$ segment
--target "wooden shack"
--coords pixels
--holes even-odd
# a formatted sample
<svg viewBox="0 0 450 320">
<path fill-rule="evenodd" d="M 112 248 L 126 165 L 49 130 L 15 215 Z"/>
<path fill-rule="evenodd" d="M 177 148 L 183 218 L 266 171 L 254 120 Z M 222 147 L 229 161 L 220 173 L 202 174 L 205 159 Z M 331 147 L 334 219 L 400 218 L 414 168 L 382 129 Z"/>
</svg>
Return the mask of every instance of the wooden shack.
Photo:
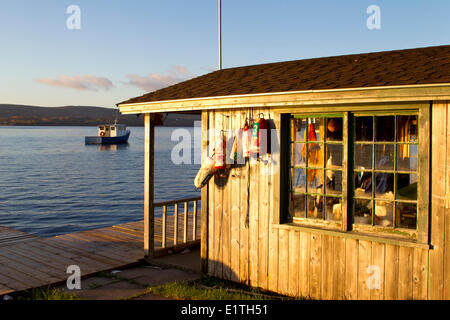
<svg viewBox="0 0 450 320">
<path fill-rule="evenodd" d="M 318 58 L 224 69 L 173 85 L 118 104 L 121 114 L 145 114 L 146 135 L 145 206 L 146 230 L 145 253 L 152 256 L 153 235 L 153 114 L 180 112 L 201 113 L 204 150 L 215 143 L 211 132 L 223 131 L 227 136 L 263 114 L 271 129 L 270 148 L 266 155 L 229 166 L 226 172 L 211 179 L 201 192 L 201 256 L 203 273 L 289 295 L 310 297 L 316 299 L 450 299 L 450 130 L 449 126 L 450 74 L 450 45 L 424 48 Z"/>
</svg>

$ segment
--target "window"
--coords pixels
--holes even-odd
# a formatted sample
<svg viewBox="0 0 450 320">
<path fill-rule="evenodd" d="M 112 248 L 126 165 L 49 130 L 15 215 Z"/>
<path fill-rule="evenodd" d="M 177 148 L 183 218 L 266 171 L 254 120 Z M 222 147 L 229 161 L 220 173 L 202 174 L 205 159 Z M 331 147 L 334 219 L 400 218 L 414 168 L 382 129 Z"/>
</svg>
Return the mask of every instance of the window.
<svg viewBox="0 0 450 320">
<path fill-rule="evenodd" d="M 111 127 L 111 131 L 115 131 L 115 127 Z"/>
<path fill-rule="evenodd" d="M 343 211 L 343 194 L 347 191 L 344 182 L 346 164 L 343 158 L 344 154 L 344 123 L 342 114 L 335 115 L 292 116 L 291 124 L 291 211 L 295 220 L 312 223 L 313 220 L 338 227 L 342 225 Z"/>
<path fill-rule="evenodd" d="M 363 115 L 354 116 L 354 133 L 353 137 L 354 159 L 353 173 L 354 177 L 354 224 L 363 226 L 368 225 L 416 230 L 417 220 L 418 155 L 418 114 L 380 115 Z"/>
<path fill-rule="evenodd" d="M 289 194 L 290 200 L 288 220 L 301 225 L 316 226 L 339 230 L 384 233 L 427 241 L 428 223 L 428 208 L 427 191 L 419 192 L 428 188 L 428 151 L 429 142 L 424 132 L 428 129 L 428 110 L 424 107 L 417 110 L 408 110 L 388 113 L 370 112 L 346 112 L 330 114 L 291 114 L 289 136 Z"/>
</svg>

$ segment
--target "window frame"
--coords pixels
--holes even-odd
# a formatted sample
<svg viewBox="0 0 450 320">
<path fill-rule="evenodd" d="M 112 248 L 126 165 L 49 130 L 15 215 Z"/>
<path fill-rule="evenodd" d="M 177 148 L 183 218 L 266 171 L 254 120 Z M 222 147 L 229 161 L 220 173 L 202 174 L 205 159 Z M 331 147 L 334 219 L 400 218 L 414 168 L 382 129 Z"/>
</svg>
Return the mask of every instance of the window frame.
<svg viewBox="0 0 450 320">
<path fill-rule="evenodd" d="M 346 147 L 348 144 L 348 113 L 344 112 L 334 113 L 328 113 L 300 113 L 290 114 L 290 119 L 301 118 L 342 118 L 342 142 L 336 143 L 329 143 L 332 145 L 342 145 L 342 165 L 340 170 L 342 174 L 342 194 L 340 198 L 342 199 L 341 210 L 341 221 L 318 219 L 313 219 L 305 217 L 295 217 L 291 215 L 294 223 L 298 223 L 302 225 L 321 227 L 325 227 L 332 230 L 341 230 L 345 231 L 348 229 L 347 206 L 348 185 L 347 181 L 348 163 L 348 148 Z M 289 133 L 289 196 L 290 198 L 292 190 L 291 191 L 290 178 L 292 173 L 296 166 L 291 164 L 291 155 L 292 145 L 300 142 L 295 142 Z M 326 173 L 326 148 L 328 144 L 325 133 L 323 139 L 324 140 L 317 142 L 323 146 L 324 155 L 322 171 L 324 176 Z M 311 195 L 308 191 L 308 186 L 307 177 L 306 177 L 304 194 L 306 198 Z M 305 172 L 309 171 L 308 157 L 306 157 L 305 166 Z M 325 185 L 322 194 L 325 203 L 325 200 L 327 195 Z M 308 138 L 307 141 L 303 141 L 303 143 L 309 145 Z M 290 134 L 291 132 L 291 122 L 289 122 Z M 305 198 L 306 204 L 309 203 Z M 327 132 L 325 128 L 323 132 Z M 325 181 L 325 176 L 322 177 Z"/>
<path fill-rule="evenodd" d="M 325 112 L 323 106 L 317 110 L 311 109 L 307 111 L 291 109 L 279 113 L 281 128 L 290 128 L 286 130 L 281 130 L 280 140 L 281 166 L 288 169 L 282 169 L 280 173 L 280 206 L 280 216 L 274 220 L 274 223 L 303 227 L 329 232 L 342 231 L 346 234 L 359 234 L 376 238 L 389 237 L 396 241 L 411 240 L 419 244 L 429 244 L 429 225 L 430 209 L 429 202 L 430 180 L 430 156 L 431 144 L 429 140 L 430 134 L 430 105 L 416 104 L 404 107 L 394 106 L 381 109 L 380 106 L 369 106 L 347 108 L 331 107 Z M 417 173 L 418 177 L 417 212 L 417 218 L 416 229 L 406 229 L 413 230 L 412 234 L 399 232 L 394 230 L 403 231 L 403 228 L 376 226 L 367 226 L 370 228 L 355 228 L 353 221 L 354 214 L 352 205 L 354 200 L 353 181 L 354 166 L 353 159 L 353 121 L 354 115 L 366 114 L 370 116 L 381 115 L 405 115 L 414 113 L 418 115 L 418 123 L 417 127 L 418 137 Z M 343 115 L 344 122 L 343 143 L 344 147 L 342 193 L 343 207 L 341 228 L 330 227 L 321 221 L 311 223 L 307 221 L 300 222 L 297 218 L 295 223 L 290 217 L 290 190 L 291 132 L 291 115 L 310 117 L 319 115 L 323 117 L 339 114 Z"/>
</svg>

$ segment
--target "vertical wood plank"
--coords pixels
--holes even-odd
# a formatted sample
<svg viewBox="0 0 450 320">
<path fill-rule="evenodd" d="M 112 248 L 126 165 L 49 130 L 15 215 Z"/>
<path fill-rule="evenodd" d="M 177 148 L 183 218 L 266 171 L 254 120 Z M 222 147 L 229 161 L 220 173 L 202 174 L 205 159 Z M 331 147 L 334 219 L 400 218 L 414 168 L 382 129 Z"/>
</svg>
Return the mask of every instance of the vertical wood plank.
<svg viewBox="0 0 450 320">
<path fill-rule="evenodd" d="M 165 204 L 162 209 L 162 248 L 166 248 L 167 229 L 167 207 Z"/>
<path fill-rule="evenodd" d="M 372 242 L 372 260 L 371 265 L 375 267 L 371 270 L 372 280 L 372 286 L 370 289 L 370 296 L 371 300 L 384 300 L 385 276 L 385 244 L 382 243 Z M 379 278 L 377 280 L 378 274 Z"/>
<path fill-rule="evenodd" d="M 444 249 L 445 201 L 447 180 L 446 180 L 447 152 L 439 152 L 439 150 L 447 150 L 447 121 L 448 117 L 447 110 L 447 103 L 433 103 L 431 128 L 432 134 L 432 153 L 431 178 L 432 176 L 431 189 L 432 193 L 431 198 L 431 244 L 433 248 L 429 252 L 429 299 L 442 299 L 444 288 Z"/>
<path fill-rule="evenodd" d="M 188 223 L 188 202 L 184 202 L 184 217 L 183 234 L 183 243 L 186 243 L 187 241 Z"/>
<path fill-rule="evenodd" d="M 443 287 L 444 291 L 443 294 L 443 298 L 450 301 L 450 148 L 448 145 L 448 141 L 450 141 L 450 130 L 448 126 L 450 119 L 449 101 L 445 102 L 447 112 L 446 131 L 447 146 L 446 147 L 446 187 L 445 191 L 446 197 L 444 215 L 444 228 L 443 232 L 444 240 L 443 247 L 444 245 L 444 264 L 443 268 L 444 280 Z"/>
<path fill-rule="evenodd" d="M 333 290 L 332 299 L 339 299 L 337 300 L 345 299 L 345 279 L 346 257 L 345 238 L 341 237 L 334 237 L 334 250 L 333 259 L 334 263 L 333 268 Z"/>
<path fill-rule="evenodd" d="M 299 274 L 300 282 L 300 295 L 305 298 L 310 297 L 310 286 L 309 282 L 310 278 L 310 244 L 311 234 L 306 232 L 300 232 L 300 247 L 301 245 L 300 254 L 300 276 Z"/>
<path fill-rule="evenodd" d="M 240 165 L 234 165 L 230 175 L 232 193 L 230 198 L 231 200 L 231 280 L 238 282 L 240 281 L 240 229 L 241 225 L 240 216 L 240 200 L 242 196 L 242 192 L 240 186 L 240 180 L 241 170 Z M 232 120 L 231 128 L 234 133 L 235 139 L 237 139 L 236 134 L 237 130 L 241 127 L 240 112 L 236 111 L 231 113 L 231 122 Z"/>
<path fill-rule="evenodd" d="M 222 276 L 224 279 L 231 280 L 231 250 L 230 246 L 231 232 L 231 226 L 230 222 L 231 216 L 231 210 L 232 184 L 230 180 L 230 176 L 228 176 L 228 179 L 221 188 L 222 192 L 223 202 L 222 221 L 221 225 L 222 235 Z M 222 128 L 225 138 L 228 145 L 230 123 L 231 118 L 228 110 L 221 111 L 222 123 Z M 230 146 L 226 145 L 225 151 L 225 161 L 227 161 L 227 149 L 228 151 Z M 230 172 L 227 173 L 230 175 Z"/>
<path fill-rule="evenodd" d="M 298 296 L 299 285 L 298 281 L 299 277 L 299 266 L 298 262 L 299 256 L 299 244 L 300 242 L 299 237 L 299 233 L 293 230 L 289 230 L 289 250 L 288 279 L 289 277 L 288 289 L 289 295 L 294 296 Z"/>
<path fill-rule="evenodd" d="M 279 190 L 275 190 L 275 183 L 276 175 L 275 173 L 278 169 L 278 165 L 277 157 L 279 156 L 276 148 L 272 148 L 271 153 L 272 160 L 270 162 L 270 174 L 269 179 L 270 183 L 269 200 L 269 240 L 268 245 L 269 249 L 268 266 L 268 289 L 275 292 L 278 287 L 278 229 L 274 227 L 275 216 L 279 217 L 280 213 L 279 208 L 273 201 L 275 194 L 279 193 Z M 273 116 L 271 112 L 272 125 L 271 130 L 279 129 L 278 123 L 278 119 Z M 274 144 L 273 139 L 277 137 L 270 136 L 272 140 L 271 143 Z"/>
<path fill-rule="evenodd" d="M 250 210 L 249 233 L 250 250 L 249 255 L 249 268 L 250 284 L 255 287 L 259 287 L 258 278 L 259 256 L 259 186 L 260 170 L 259 172 L 260 165 L 255 155 L 251 154 L 249 159 L 250 165 Z M 259 111 L 259 109 L 252 109 L 253 117 L 254 119 Z"/>
<path fill-rule="evenodd" d="M 269 250 L 270 254 L 269 265 L 269 275 L 268 282 L 269 290 L 274 292 L 278 292 L 278 278 L 279 268 L 278 264 L 279 254 L 279 232 L 278 228 L 271 227 L 270 232 L 270 245 Z"/>
<path fill-rule="evenodd" d="M 280 293 L 285 294 L 289 294 L 289 256 L 288 258 L 289 252 L 289 231 L 284 229 L 279 229 L 279 254 L 278 285 L 278 289 Z"/>
<path fill-rule="evenodd" d="M 201 189 L 201 232 L 200 236 L 201 246 L 200 252 L 201 262 L 201 272 L 204 274 L 208 274 L 209 256 L 210 232 L 209 228 L 210 224 L 209 213 L 209 183 Z M 203 161 L 208 155 L 207 149 L 208 147 L 208 138 L 209 120 L 209 116 L 208 111 L 202 111 L 202 124 L 201 122 L 202 130 L 202 152 L 201 156 Z M 196 237 L 196 232 L 197 224 L 195 221 L 194 226 L 194 236 Z M 196 206 L 195 212 L 197 208 Z"/>
<path fill-rule="evenodd" d="M 258 218 L 259 222 L 258 231 L 258 286 L 267 290 L 268 284 L 268 239 L 269 211 L 270 191 L 269 168 L 270 167 L 267 155 L 263 155 L 258 162 L 259 170 L 258 174 L 259 176 L 259 195 Z M 269 109 L 262 109 L 258 112 L 263 113 L 266 120 L 270 120 L 270 116 Z M 267 136 L 268 132 L 265 131 L 266 138 L 261 139 L 261 148 L 264 141 L 267 141 Z M 262 147 L 261 149 L 267 153 L 267 147 L 265 151 Z M 298 253 L 296 255 L 298 259 Z"/>
<path fill-rule="evenodd" d="M 154 206 L 153 208 L 154 199 L 154 130 L 153 116 L 150 114 L 145 114 L 145 150 L 144 173 L 144 253 L 146 257 L 152 257 L 154 254 Z"/>
<path fill-rule="evenodd" d="M 322 235 L 316 234 L 311 233 L 310 244 L 310 277 L 309 281 L 310 285 L 310 294 L 311 298 L 316 299 L 321 299 L 321 279 L 322 273 L 321 275 L 322 269 Z"/>
<path fill-rule="evenodd" d="M 354 239 L 347 238 L 345 241 L 345 298 L 348 300 L 356 300 L 358 297 L 358 283 L 359 261 L 359 250 L 358 252 L 359 245 L 358 240 Z"/>
<path fill-rule="evenodd" d="M 215 276 L 221 278 L 223 275 L 223 209 L 223 189 L 219 187 L 221 183 L 219 178 L 216 174 L 214 177 L 215 189 L 215 240 Z M 223 116 L 220 109 L 220 111 L 215 111 L 215 121 L 214 142 L 215 147 L 220 139 L 221 130 L 223 130 Z"/>
<path fill-rule="evenodd" d="M 370 300 L 370 292 L 367 281 L 369 277 L 368 269 L 371 263 L 371 242 L 365 241 L 360 240 L 358 250 L 359 261 L 358 282 L 358 300 Z"/>
<path fill-rule="evenodd" d="M 413 299 L 413 263 L 414 249 L 407 247 L 399 247 L 399 278 L 398 295 L 399 299 L 404 300 L 409 300 Z"/>
<path fill-rule="evenodd" d="M 249 284 L 249 239 L 249 213 L 250 208 L 248 204 L 249 200 L 250 172 L 250 168 L 247 158 L 241 169 L 240 180 L 240 185 L 241 195 L 240 199 L 241 203 L 240 208 L 241 208 L 240 213 L 240 264 L 239 271 L 240 275 L 239 277 L 241 283 Z M 245 113 L 241 115 L 242 122 L 245 122 L 247 115 Z"/>
<path fill-rule="evenodd" d="M 178 212 L 178 203 L 175 203 L 174 206 L 174 220 L 173 224 L 174 226 L 174 245 L 175 247 L 178 243 L 178 219 L 179 221 Z"/>
<path fill-rule="evenodd" d="M 413 265 L 414 263 L 413 270 L 413 299 L 418 300 L 426 300 L 428 295 L 428 251 L 423 249 L 415 248 L 414 250 Z"/>
<path fill-rule="evenodd" d="M 212 276 L 215 275 L 215 259 L 216 255 L 215 236 L 216 232 L 215 227 L 215 190 L 214 177 L 208 183 L 208 193 L 207 191 L 208 199 L 208 274 Z M 212 154 L 212 149 L 214 145 L 215 117 L 215 111 L 208 111 L 208 120 L 209 118 L 207 134 L 209 146 L 209 150 L 208 155 L 211 156 Z"/>
<path fill-rule="evenodd" d="M 333 269 L 334 263 L 333 259 L 334 247 L 333 238 L 332 236 L 322 235 L 322 259 L 321 263 L 322 267 L 321 276 L 321 299 L 330 300 L 333 298 L 333 275 L 334 271 Z"/>
<path fill-rule="evenodd" d="M 399 271 L 399 247 L 395 245 L 386 244 L 385 265 L 385 300 L 398 300 Z"/>
<path fill-rule="evenodd" d="M 197 224 L 198 206 L 198 201 L 196 200 L 194 201 L 193 216 L 193 228 L 192 233 L 193 231 L 192 240 L 196 240 L 197 238 Z"/>
</svg>

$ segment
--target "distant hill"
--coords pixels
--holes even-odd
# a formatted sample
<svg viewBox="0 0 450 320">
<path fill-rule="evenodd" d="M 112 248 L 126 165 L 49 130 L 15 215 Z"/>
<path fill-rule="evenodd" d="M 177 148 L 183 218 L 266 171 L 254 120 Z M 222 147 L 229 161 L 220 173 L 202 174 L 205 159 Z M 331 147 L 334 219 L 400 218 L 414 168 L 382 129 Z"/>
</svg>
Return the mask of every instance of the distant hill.
<svg viewBox="0 0 450 320">
<path fill-rule="evenodd" d="M 129 126 L 144 126 L 144 116 L 137 117 L 136 115 L 121 115 L 117 109 L 99 107 L 83 106 L 45 107 L 22 105 L 0 104 L 0 125 L 41 126 L 95 126 L 102 123 L 109 123 L 114 121 L 118 115 L 118 123 L 123 123 Z M 164 122 L 164 126 L 175 126 L 179 127 L 186 126 L 193 126 L 194 120 L 200 120 L 200 115 L 180 114 L 169 114 Z"/>
</svg>

